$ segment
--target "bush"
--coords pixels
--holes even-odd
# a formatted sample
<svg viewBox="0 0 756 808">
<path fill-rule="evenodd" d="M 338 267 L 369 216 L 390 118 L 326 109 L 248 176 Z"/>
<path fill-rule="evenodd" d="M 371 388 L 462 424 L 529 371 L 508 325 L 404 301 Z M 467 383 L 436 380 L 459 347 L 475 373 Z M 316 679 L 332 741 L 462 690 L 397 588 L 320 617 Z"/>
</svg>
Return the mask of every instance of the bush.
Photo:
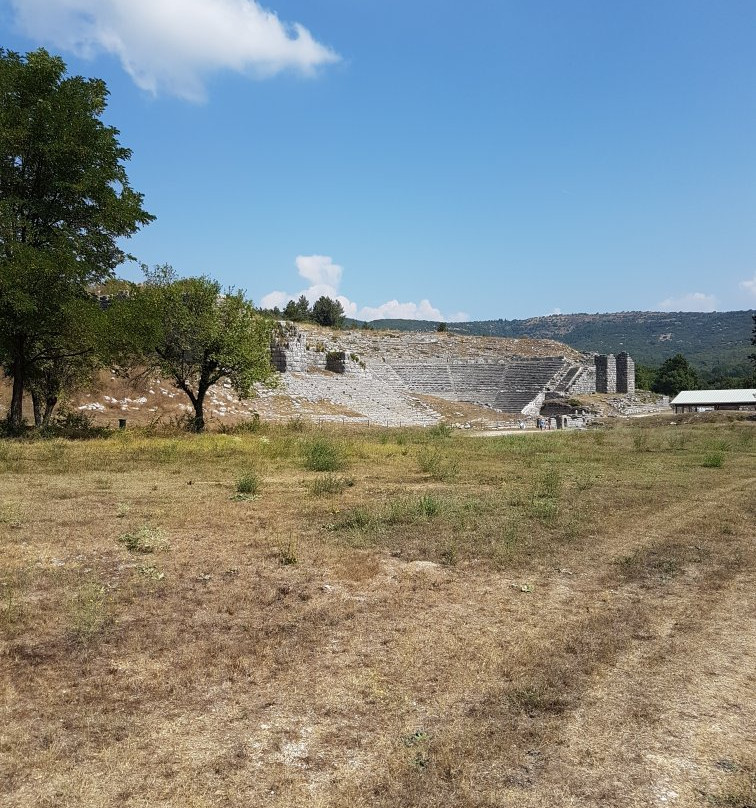
<svg viewBox="0 0 756 808">
<path fill-rule="evenodd" d="M 428 435 L 433 438 L 449 438 L 453 433 L 453 428 L 447 424 L 439 423 L 428 429 Z"/>
<path fill-rule="evenodd" d="M 724 463 L 725 455 L 723 451 L 713 451 L 705 455 L 702 463 L 703 467 L 710 468 L 717 468 L 722 467 Z"/>
<path fill-rule="evenodd" d="M 253 495 L 258 493 L 260 488 L 260 481 L 258 477 L 255 473 L 246 473 L 239 478 L 236 483 L 236 491 L 238 494 L 249 495 Z"/>
<path fill-rule="evenodd" d="M 340 470 L 346 466 L 346 460 L 343 449 L 340 445 L 326 438 L 317 438 L 305 446 L 305 467 L 310 470 L 331 472 Z"/>
</svg>

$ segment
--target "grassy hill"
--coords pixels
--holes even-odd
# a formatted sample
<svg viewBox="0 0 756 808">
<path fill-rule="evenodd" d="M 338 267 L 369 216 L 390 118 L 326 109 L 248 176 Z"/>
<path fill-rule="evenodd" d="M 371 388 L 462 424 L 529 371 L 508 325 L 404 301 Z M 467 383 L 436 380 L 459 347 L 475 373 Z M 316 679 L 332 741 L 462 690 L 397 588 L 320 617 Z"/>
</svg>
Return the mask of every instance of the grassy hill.
<svg viewBox="0 0 756 808">
<path fill-rule="evenodd" d="M 640 364 L 657 365 L 677 353 L 683 353 L 693 365 L 702 370 L 711 371 L 720 368 L 747 372 L 753 310 L 742 311 L 701 313 L 697 312 L 632 312 L 556 315 L 517 320 L 490 320 L 448 324 L 448 331 L 460 334 L 559 340 L 579 350 L 616 353 L 625 349 Z M 427 320 L 374 320 L 369 324 L 374 328 L 419 331 L 434 331 L 437 324 Z"/>
</svg>

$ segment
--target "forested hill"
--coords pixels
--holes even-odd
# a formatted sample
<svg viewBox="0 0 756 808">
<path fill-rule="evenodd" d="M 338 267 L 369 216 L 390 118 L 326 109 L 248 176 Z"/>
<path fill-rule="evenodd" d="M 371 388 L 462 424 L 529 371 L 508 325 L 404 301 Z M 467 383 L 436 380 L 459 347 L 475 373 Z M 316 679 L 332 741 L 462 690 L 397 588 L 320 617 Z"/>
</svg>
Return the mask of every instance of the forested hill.
<svg viewBox="0 0 756 808">
<path fill-rule="evenodd" d="M 753 310 L 741 311 L 703 313 L 691 312 L 622 312 L 618 313 L 553 315 L 519 320 L 490 320 L 448 324 L 448 330 L 459 334 L 553 339 L 561 341 L 576 349 L 601 353 L 626 351 L 640 364 L 655 365 L 680 352 L 696 367 L 709 371 L 719 368 L 748 368 Z M 371 321 L 368 326 L 379 329 L 435 331 L 438 323 L 415 320 L 386 320 Z"/>
</svg>

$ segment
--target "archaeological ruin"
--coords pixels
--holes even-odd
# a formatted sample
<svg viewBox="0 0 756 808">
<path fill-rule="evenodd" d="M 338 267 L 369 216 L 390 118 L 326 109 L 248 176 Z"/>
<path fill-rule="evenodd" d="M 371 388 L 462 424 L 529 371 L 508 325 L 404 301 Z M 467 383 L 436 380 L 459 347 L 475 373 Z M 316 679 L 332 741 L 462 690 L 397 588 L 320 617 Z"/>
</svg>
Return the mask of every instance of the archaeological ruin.
<svg viewBox="0 0 756 808">
<path fill-rule="evenodd" d="M 493 338 L 472 338 L 452 334 L 364 331 L 330 331 L 280 322 L 272 347 L 272 359 L 289 394 L 336 403 L 377 422 L 389 424 L 431 424 L 440 420 L 432 399 L 473 404 L 501 414 L 503 419 L 536 418 L 552 404 L 569 401 L 573 396 L 599 393 L 632 395 L 635 390 L 634 360 L 625 353 L 602 355 L 581 354 L 557 342 Z"/>
</svg>

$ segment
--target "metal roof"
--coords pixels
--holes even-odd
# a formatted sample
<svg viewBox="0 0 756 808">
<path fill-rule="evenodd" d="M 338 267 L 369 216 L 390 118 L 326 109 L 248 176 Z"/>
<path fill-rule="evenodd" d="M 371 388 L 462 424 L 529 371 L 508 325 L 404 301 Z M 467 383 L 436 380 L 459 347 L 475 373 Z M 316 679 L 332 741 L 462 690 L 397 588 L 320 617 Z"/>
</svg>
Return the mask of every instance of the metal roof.
<svg viewBox="0 0 756 808">
<path fill-rule="evenodd" d="M 669 403 L 673 405 L 704 405 L 727 404 L 756 404 L 756 389 L 724 389 L 722 390 L 706 390 L 682 391 Z"/>
</svg>

